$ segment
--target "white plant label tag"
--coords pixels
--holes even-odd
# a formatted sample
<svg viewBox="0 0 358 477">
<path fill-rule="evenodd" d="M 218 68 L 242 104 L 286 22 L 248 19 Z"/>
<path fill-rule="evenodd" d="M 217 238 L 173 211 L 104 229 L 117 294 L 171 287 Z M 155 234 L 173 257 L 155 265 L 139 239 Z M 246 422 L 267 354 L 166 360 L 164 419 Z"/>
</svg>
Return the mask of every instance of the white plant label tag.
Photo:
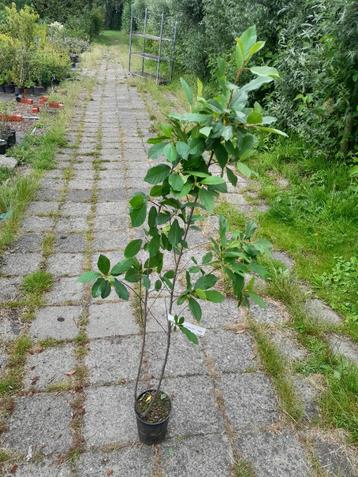
<svg viewBox="0 0 358 477">
<path fill-rule="evenodd" d="M 193 333 L 198 336 L 201 337 L 205 335 L 206 329 L 190 323 L 186 321 L 184 321 L 183 325 Z M 175 324 L 175 320 L 173 316 L 170 314 L 168 314 L 168 319 L 171 323 Z"/>
</svg>

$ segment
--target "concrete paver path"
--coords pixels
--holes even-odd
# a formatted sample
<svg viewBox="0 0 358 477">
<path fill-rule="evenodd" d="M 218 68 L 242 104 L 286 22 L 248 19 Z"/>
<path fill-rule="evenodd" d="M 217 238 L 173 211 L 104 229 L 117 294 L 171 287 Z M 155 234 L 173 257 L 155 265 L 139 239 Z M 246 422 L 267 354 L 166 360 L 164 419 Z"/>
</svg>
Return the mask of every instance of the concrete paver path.
<svg viewBox="0 0 358 477">
<path fill-rule="evenodd" d="M 152 448 L 138 444 L 133 407 L 133 389 L 138 357 L 141 330 L 132 307 L 111 297 L 105 302 L 92 300 L 89 290 L 75 281 L 79 274 L 95 262 L 100 252 L 106 253 L 114 262 L 119 259 L 126 241 L 136 233 L 128 227 L 127 204 L 132 193 L 145 187 L 142 180 L 149 164 L 146 152 L 146 142 L 151 124 L 143 102 L 136 89 L 128 84 L 126 73 L 116 56 L 103 49 L 91 98 L 80 107 L 72 121 L 68 135 L 71 146 L 58 153 L 57 167 L 44 178 L 36 200 L 32 203 L 16 246 L 5 256 L 1 271 L 7 292 L 16 296 L 22 276 L 40 268 L 48 270 L 55 278 L 54 287 L 44 296 L 45 304 L 36 313 L 30 325 L 23 330 L 15 315 L 7 314 L 2 325 L 2 339 L 12 341 L 21 331 L 33 339 L 33 350 L 27 357 L 22 391 L 16 398 L 1 445 L 16 456 L 16 466 L 10 465 L 4 474 L 29 477 L 52 476 L 177 476 L 184 477 L 244 475 L 298 477 L 315 475 L 313 467 L 316 436 L 297 429 L 283 412 L 272 382 L 263 370 L 253 338 L 243 325 L 244 316 L 229 299 L 221 305 L 206 305 L 204 322 L 209 331 L 198 347 L 194 347 L 176 334 L 164 388 L 173 397 L 173 410 L 167 442 Z M 143 385 L 147 385 L 158 370 L 158 361 L 163 353 L 163 333 L 153 324 L 148 343 L 146 376 Z M 255 320 L 275 326 L 286 322 L 285 311 L 273 302 L 266 310 L 253 308 L 252 315 Z M 302 357 L 302 351 L 289 335 L 282 346 L 292 358 Z M 55 238 L 50 256 L 43 256 L 42 241 L 49 234 Z M 254 473 L 245 474 L 233 464 L 248 462 Z M 163 305 L 159 300 L 155 305 L 161 312 Z M 322 456 L 327 448 L 321 439 Z"/>
</svg>

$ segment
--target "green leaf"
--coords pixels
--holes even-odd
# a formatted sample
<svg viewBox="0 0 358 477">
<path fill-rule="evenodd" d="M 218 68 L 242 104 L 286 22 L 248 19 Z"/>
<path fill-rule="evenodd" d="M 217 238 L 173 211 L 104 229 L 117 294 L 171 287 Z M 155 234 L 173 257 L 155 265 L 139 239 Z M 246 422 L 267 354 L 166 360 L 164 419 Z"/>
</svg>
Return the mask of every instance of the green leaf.
<svg viewBox="0 0 358 477">
<path fill-rule="evenodd" d="M 139 282 L 141 278 L 141 274 L 140 273 L 137 269 L 132 268 L 128 270 L 125 275 L 125 280 L 132 283 Z"/>
<path fill-rule="evenodd" d="M 246 55 L 249 51 L 251 47 L 255 44 L 257 40 L 256 27 L 254 24 L 253 26 L 251 26 L 241 34 L 240 38 L 243 49 L 244 55 Z"/>
<path fill-rule="evenodd" d="M 196 283 L 195 284 L 195 289 L 199 289 L 206 290 L 213 287 L 217 282 L 217 280 L 218 280 L 216 276 L 212 274 L 207 274 L 209 275 L 204 275 L 198 279 Z"/>
<path fill-rule="evenodd" d="M 256 66 L 250 68 L 250 71 L 254 74 L 261 76 L 275 78 L 279 78 L 280 76 L 276 68 L 265 66 L 260 67 Z"/>
<path fill-rule="evenodd" d="M 240 38 L 237 38 L 236 42 L 235 55 L 235 60 L 236 66 L 239 70 L 244 65 L 245 59 L 244 54 L 244 50 L 242 42 Z"/>
<path fill-rule="evenodd" d="M 213 210 L 215 203 L 215 197 L 216 197 L 215 193 L 204 189 L 200 189 L 199 194 L 199 200 L 205 209 L 209 211 Z"/>
<path fill-rule="evenodd" d="M 157 281 L 156 279 L 155 286 L 155 290 L 158 291 L 161 289 L 162 285 L 162 281 L 158 279 Z"/>
<path fill-rule="evenodd" d="M 109 281 L 105 280 L 101 287 L 101 298 L 104 299 L 108 297 L 110 295 L 111 291 L 111 285 Z"/>
<path fill-rule="evenodd" d="M 171 168 L 167 165 L 165 164 L 161 164 L 153 167 L 148 170 L 146 175 L 144 179 L 147 182 L 151 184 L 157 184 L 162 182 L 167 178 L 170 173 Z"/>
<path fill-rule="evenodd" d="M 198 97 L 202 97 L 203 95 L 203 83 L 198 77 L 197 80 L 197 95 Z"/>
<path fill-rule="evenodd" d="M 263 131 L 271 133 L 285 137 L 288 137 L 288 135 L 282 131 L 279 130 L 275 128 L 264 127 L 260 126 L 260 130 Z"/>
<path fill-rule="evenodd" d="M 217 291 L 213 290 L 208 290 L 210 291 L 205 291 L 205 296 L 208 301 L 215 303 L 220 303 L 224 301 L 225 297 L 224 295 Z"/>
<path fill-rule="evenodd" d="M 246 93 L 259 89 L 263 84 L 269 83 L 273 81 L 273 77 L 259 76 L 251 81 L 240 88 L 240 91 Z"/>
<path fill-rule="evenodd" d="M 206 253 L 202 259 L 202 263 L 203 265 L 207 265 L 211 263 L 213 256 L 214 255 L 210 252 Z"/>
<path fill-rule="evenodd" d="M 215 155 L 221 168 L 223 169 L 226 165 L 228 161 L 228 153 L 225 147 L 221 144 L 217 144 L 214 148 Z"/>
<path fill-rule="evenodd" d="M 247 123 L 250 124 L 258 124 L 262 123 L 263 117 L 261 113 L 257 111 L 253 110 L 254 111 L 251 111 L 247 117 Z"/>
<path fill-rule="evenodd" d="M 233 173 L 231 169 L 227 168 L 226 167 L 226 171 L 227 177 L 230 183 L 235 187 L 236 187 L 238 180 L 237 176 Z"/>
<path fill-rule="evenodd" d="M 153 159 L 157 159 L 166 153 L 164 151 L 168 143 L 167 141 L 163 141 L 150 147 L 148 153 L 149 158 Z"/>
<path fill-rule="evenodd" d="M 131 223 L 133 227 L 138 227 L 142 225 L 145 221 L 146 217 L 147 205 L 146 202 L 141 208 L 131 209 L 130 211 Z"/>
<path fill-rule="evenodd" d="M 168 179 L 170 185 L 174 191 L 178 191 L 179 192 L 181 191 L 184 185 L 184 181 L 182 177 L 178 174 L 174 173 L 170 175 Z"/>
<path fill-rule="evenodd" d="M 98 259 L 97 265 L 99 270 L 105 275 L 107 275 L 110 269 L 110 261 L 106 256 L 102 255 L 100 255 Z"/>
<path fill-rule="evenodd" d="M 238 171 L 245 176 L 249 178 L 253 175 L 253 173 L 252 169 L 248 167 L 245 163 L 239 162 L 236 165 Z"/>
<path fill-rule="evenodd" d="M 229 126 L 225 126 L 223 129 L 221 134 L 223 138 L 227 141 L 231 140 L 233 136 L 233 129 L 231 125 Z"/>
<path fill-rule="evenodd" d="M 114 286 L 117 296 L 121 299 L 128 301 L 129 297 L 129 293 L 127 289 L 124 284 L 123 284 L 119 281 L 116 278 L 114 281 Z"/>
<path fill-rule="evenodd" d="M 190 297 L 188 302 L 189 306 L 189 308 L 194 318 L 198 321 L 200 321 L 202 317 L 202 310 L 200 305 L 194 298 Z"/>
<path fill-rule="evenodd" d="M 215 176 L 211 176 L 202 180 L 201 183 L 207 185 L 216 185 L 225 183 L 225 180 L 221 177 Z"/>
<path fill-rule="evenodd" d="M 267 307 L 267 303 L 259 296 L 255 293 L 252 292 L 248 294 L 250 298 L 251 298 L 254 303 L 263 308 L 265 308 Z"/>
<path fill-rule="evenodd" d="M 164 153 L 170 163 L 171 161 L 172 163 L 176 161 L 177 157 L 176 147 L 171 143 L 169 143 L 165 148 Z"/>
<path fill-rule="evenodd" d="M 98 278 L 92 287 L 91 293 L 93 298 L 96 298 L 100 296 L 101 294 L 102 286 L 104 285 L 105 281 L 106 280 L 102 277 L 101 277 L 99 278 Z"/>
<path fill-rule="evenodd" d="M 199 131 L 201 134 L 207 137 L 209 136 L 212 130 L 212 127 L 207 126 L 202 128 Z"/>
<path fill-rule="evenodd" d="M 190 146 L 186 143 L 181 141 L 178 141 L 176 144 L 176 150 L 179 156 L 186 160 L 188 158 L 190 150 Z"/>
<path fill-rule="evenodd" d="M 112 268 L 111 273 L 112 276 L 117 276 L 121 274 L 126 272 L 128 270 L 133 266 L 133 259 L 127 259 L 129 258 L 125 259 L 124 259 L 119 262 Z"/>
<path fill-rule="evenodd" d="M 182 78 L 180 78 L 180 83 L 181 81 L 182 88 L 189 103 L 190 104 L 194 103 L 193 102 L 193 94 L 192 90 L 186 81 Z"/>
<path fill-rule="evenodd" d="M 134 208 L 139 208 L 145 203 L 146 199 L 144 194 L 142 193 L 137 193 L 133 195 L 129 202 L 133 209 Z"/>
<path fill-rule="evenodd" d="M 177 119 L 177 120 L 185 122 L 192 122 L 200 124 L 204 124 L 211 120 L 211 114 L 188 113 L 180 114 L 173 113 L 169 115 L 169 118 Z"/>
<path fill-rule="evenodd" d="M 171 245 L 175 247 L 181 240 L 182 237 L 184 233 L 183 229 L 181 228 L 177 219 L 175 219 L 172 224 L 168 235 L 168 239 Z"/>
<path fill-rule="evenodd" d="M 89 271 L 84 273 L 79 277 L 78 281 L 82 283 L 86 283 L 94 281 L 101 276 L 100 273 L 91 271 Z"/>
<path fill-rule="evenodd" d="M 262 49 L 265 45 L 265 41 L 259 41 L 255 43 L 250 47 L 249 52 L 250 57 L 252 56 Z"/>
<path fill-rule="evenodd" d="M 197 336 L 183 325 L 180 325 L 179 327 L 180 329 L 190 342 L 195 343 L 193 344 L 198 344 L 198 340 Z"/>
<path fill-rule="evenodd" d="M 142 242 L 141 238 L 130 242 L 126 247 L 124 251 L 124 255 L 126 258 L 130 258 L 135 256 L 136 255 L 137 255 L 141 248 Z"/>
</svg>

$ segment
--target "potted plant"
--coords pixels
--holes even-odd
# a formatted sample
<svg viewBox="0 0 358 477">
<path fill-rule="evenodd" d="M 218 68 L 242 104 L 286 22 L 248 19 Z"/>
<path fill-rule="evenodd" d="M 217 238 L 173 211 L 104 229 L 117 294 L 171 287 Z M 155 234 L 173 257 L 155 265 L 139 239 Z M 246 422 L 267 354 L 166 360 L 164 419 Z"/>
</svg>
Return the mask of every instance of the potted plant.
<svg viewBox="0 0 358 477">
<path fill-rule="evenodd" d="M 14 146 L 16 143 L 16 131 L 11 127 L 9 123 L 9 119 L 11 116 L 11 111 L 9 103 L 3 102 L 5 103 L 0 103 L 0 139 L 6 143 L 6 145 L 3 144 L 3 151 L 10 147 Z"/>
<path fill-rule="evenodd" d="M 161 125 L 159 135 L 150 140 L 149 158 L 164 160 L 148 170 L 144 180 L 152 186 L 149 193 L 136 193 L 130 200 L 130 216 L 132 227 L 143 227 L 144 238 L 130 241 L 125 248 L 123 260 L 113 266 L 105 255 L 98 258 L 98 272 L 90 271 L 83 274 L 79 280 L 92 283 L 92 297 L 109 297 L 112 287 L 121 300 L 128 300 L 131 292 L 141 302 L 140 310 L 143 327 L 143 338 L 136 384 L 134 405 L 140 440 L 149 445 L 164 439 L 171 408 L 170 398 L 161 388 L 168 358 L 173 330 L 178 329 L 195 345 L 203 329 L 194 325 L 178 309 L 187 309 L 194 320 L 201 322 L 203 301 L 218 303 L 224 300 L 223 293 L 215 289 L 220 278 L 227 278 L 239 305 L 248 303 L 250 299 L 262 303 L 253 288 L 253 278 L 245 281 L 246 275 L 263 274 L 264 270 L 257 263 L 258 257 L 269 249 L 267 241 L 254 239 L 256 225 L 248 224 L 242 233 L 230 233 L 225 218 L 219 217 L 219 238 L 211 238 L 211 249 L 200 259 L 193 257 L 192 264 L 183 271 L 183 257 L 190 249 L 191 233 L 204 218 L 207 211 L 212 211 L 216 199 L 227 190 L 227 181 L 235 186 L 237 182 L 236 172 L 250 175 L 251 171 L 244 161 L 253 153 L 256 143 L 255 133 L 285 134 L 271 127 L 274 118 L 264 115 L 262 108 L 256 102 L 253 108 L 248 106 L 249 93 L 272 81 L 279 76 L 275 68 L 248 66 L 252 57 L 265 43 L 257 40 L 255 27 L 251 27 L 238 38 L 235 52 L 236 72 L 234 81 L 227 80 L 225 63 L 220 60 L 217 72 L 218 95 L 208 98 L 203 97 L 203 84 L 198 80 L 197 98 L 185 80 L 181 80 L 186 97 L 190 105 L 190 112 L 183 114 L 174 113 L 168 116 L 168 123 Z M 151 317 L 148 304 L 150 296 L 164 292 L 168 295 L 168 314 L 163 310 L 167 340 L 164 360 L 157 386 L 138 395 L 138 387 L 146 342 L 147 324 Z M 242 77 L 255 76 L 242 85 Z M 164 260 L 169 255 L 173 261 Z M 164 263 L 173 263 L 165 268 Z"/>
</svg>

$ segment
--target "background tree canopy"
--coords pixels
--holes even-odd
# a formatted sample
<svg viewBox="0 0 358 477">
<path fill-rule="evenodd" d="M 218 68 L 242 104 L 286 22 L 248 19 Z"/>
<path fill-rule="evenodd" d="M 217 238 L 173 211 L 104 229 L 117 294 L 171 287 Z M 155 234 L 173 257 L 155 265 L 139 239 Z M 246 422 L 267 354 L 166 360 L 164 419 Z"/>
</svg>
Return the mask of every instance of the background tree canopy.
<svg viewBox="0 0 358 477">
<path fill-rule="evenodd" d="M 269 88 L 269 96 L 266 89 L 267 106 L 281 121 L 281 126 L 293 131 L 319 147 L 323 155 L 336 158 L 351 158 L 356 151 L 358 87 L 358 3 L 354 0 L 298 0 L 291 2 L 280 0 L 260 0 L 253 2 L 246 0 L 135 0 L 134 4 L 139 17 L 144 15 L 144 10 L 147 5 L 152 12 L 152 23 L 157 22 L 159 13 L 164 12 L 170 21 L 178 21 L 178 37 L 177 60 L 183 70 L 192 73 L 208 81 L 212 80 L 218 57 L 222 56 L 233 63 L 233 49 L 236 37 L 250 25 L 255 24 L 260 35 L 267 43 L 261 57 L 261 62 L 276 67 L 281 72 L 281 81 Z M 130 0 L 125 0 L 122 19 L 124 28 L 129 28 Z"/>
</svg>

